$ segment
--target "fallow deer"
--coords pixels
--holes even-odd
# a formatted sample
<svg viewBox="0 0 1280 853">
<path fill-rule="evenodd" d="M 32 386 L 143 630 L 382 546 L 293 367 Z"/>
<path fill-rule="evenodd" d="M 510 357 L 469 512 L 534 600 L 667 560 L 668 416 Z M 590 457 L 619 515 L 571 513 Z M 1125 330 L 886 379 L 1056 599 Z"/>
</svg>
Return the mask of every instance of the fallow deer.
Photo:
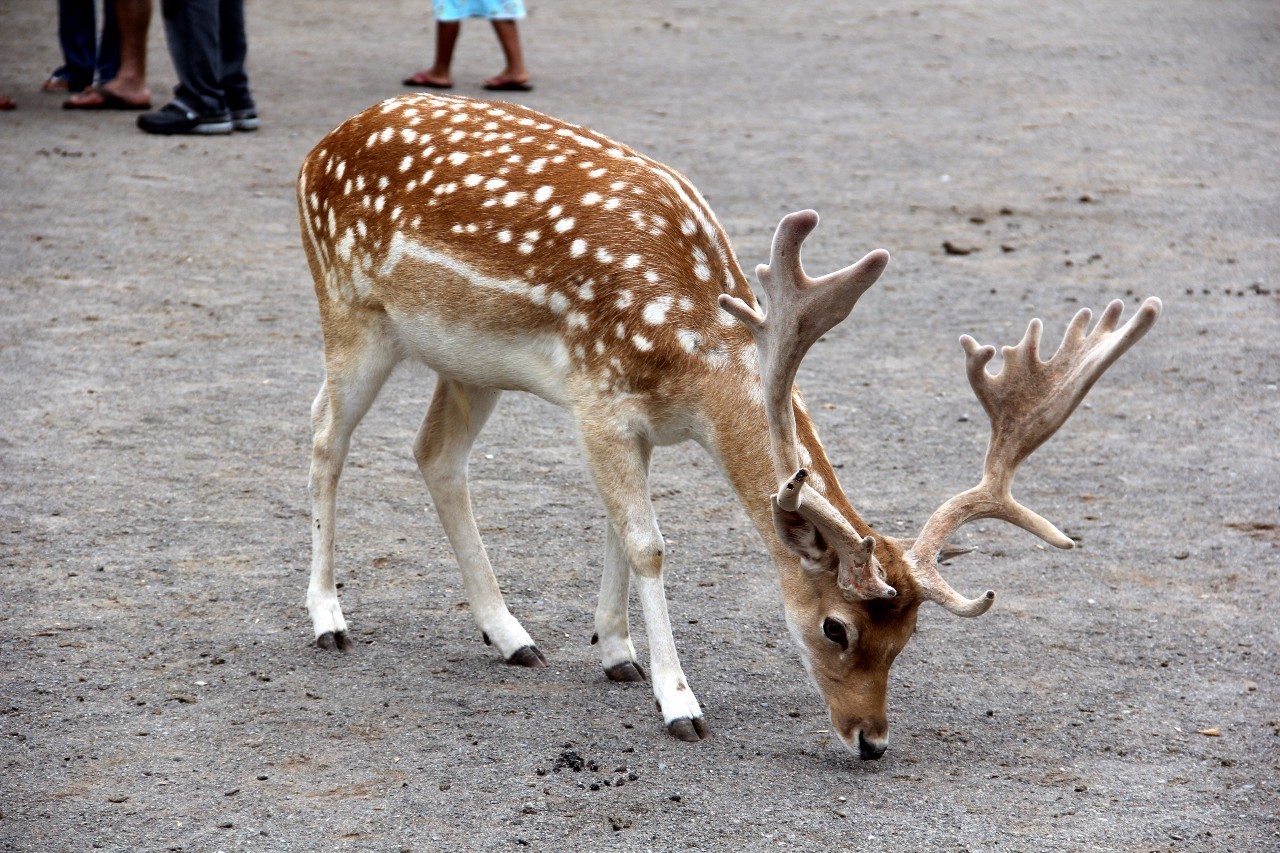
<svg viewBox="0 0 1280 853">
<path fill-rule="evenodd" d="M 1052 359 L 1039 358 L 1040 322 L 1033 319 L 1020 345 L 1004 349 L 1001 373 L 986 372 L 996 350 L 962 336 L 970 381 L 992 423 L 982 483 L 942 504 L 913 541 L 875 535 L 846 499 L 793 380 L 808 347 L 846 316 L 890 261 L 883 249 L 815 281 L 801 269 L 800 246 L 819 220 L 812 210 L 791 214 L 778 225 L 768 265 L 757 268 L 767 314 L 758 304 L 721 227 L 701 195 L 684 176 L 600 134 L 513 104 L 421 93 L 389 100 L 345 121 L 308 154 L 298 178 L 299 212 L 323 328 L 325 380 L 313 407 L 313 559 L 307 604 L 319 646 L 339 650 L 351 644 L 336 590 L 333 561 L 336 490 L 352 432 L 396 364 L 410 358 L 434 368 L 439 381 L 413 451 L 458 561 L 471 609 L 484 638 L 510 663 L 537 668 L 546 664 L 534 641 L 505 605 L 473 517 L 467 478 L 468 452 L 504 390 L 528 391 L 570 411 L 608 519 L 595 637 L 606 676 L 619 682 L 646 679 L 628 632 L 629 585 L 637 588 L 649 640 L 652 689 L 669 733 L 690 742 L 710 735 L 701 708 L 682 671 L 670 627 L 663 581 L 664 544 L 649 497 L 647 478 L 652 448 L 692 438 L 717 461 L 777 564 L 787 625 L 844 745 L 863 758 L 879 758 L 887 745 L 886 690 L 889 668 L 912 634 L 920 604 L 931 600 L 960 616 L 977 616 L 992 606 L 993 591 L 969 600 L 952 589 L 937 569 L 947 535 L 974 518 L 1006 519 L 1062 549 L 1073 541 L 1011 497 L 1015 468 L 1063 423 L 1105 369 L 1153 325 L 1161 307 L 1152 297 L 1119 329 L 1122 302 L 1111 302 L 1091 332 L 1089 310 L 1077 313 Z"/>
</svg>

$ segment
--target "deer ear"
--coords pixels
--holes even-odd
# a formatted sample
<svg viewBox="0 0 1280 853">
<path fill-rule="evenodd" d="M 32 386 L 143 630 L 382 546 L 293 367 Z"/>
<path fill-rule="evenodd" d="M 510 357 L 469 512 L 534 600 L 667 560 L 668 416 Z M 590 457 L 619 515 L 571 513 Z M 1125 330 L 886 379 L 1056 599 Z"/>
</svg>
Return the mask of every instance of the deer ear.
<svg viewBox="0 0 1280 853">
<path fill-rule="evenodd" d="M 812 571 L 837 571 L 839 567 L 839 554 L 827 542 L 818 528 L 799 513 L 782 509 L 778 504 L 775 496 L 772 502 L 774 528 L 779 538 L 786 548 L 801 558 L 803 567 Z"/>
</svg>

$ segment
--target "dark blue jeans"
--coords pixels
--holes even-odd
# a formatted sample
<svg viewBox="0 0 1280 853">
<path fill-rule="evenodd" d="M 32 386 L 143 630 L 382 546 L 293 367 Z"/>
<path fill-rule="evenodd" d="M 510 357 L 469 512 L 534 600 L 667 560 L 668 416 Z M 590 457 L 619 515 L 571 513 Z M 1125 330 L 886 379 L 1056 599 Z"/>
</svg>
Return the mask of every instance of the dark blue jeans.
<svg viewBox="0 0 1280 853">
<path fill-rule="evenodd" d="M 120 63 L 119 34 L 115 12 L 115 0 L 103 0 L 103 26 L 100 38 L 98 34 L 94 0 L 58 0 L 58 33 L 64 64 L 53 73 L 65 79 L 75 92 L 95 82 L 107 82 L 115 77 Z"/>
<path fill-rule="evenodd" d="M 180 81 L 175 90 L 175 99 L 203 114 L 213 114 L 253 107 L 245 66 L 247 43 L 245 31 L 244 0 L 162 0 L 162 12 L 167 42 L 173 65 Z"/>
</svg>

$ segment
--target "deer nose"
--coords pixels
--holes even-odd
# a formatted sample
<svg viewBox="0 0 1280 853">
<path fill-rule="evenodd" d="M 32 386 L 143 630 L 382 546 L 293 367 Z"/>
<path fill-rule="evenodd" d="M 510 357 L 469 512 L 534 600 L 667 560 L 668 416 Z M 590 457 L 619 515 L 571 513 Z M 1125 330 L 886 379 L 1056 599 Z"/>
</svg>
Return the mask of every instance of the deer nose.
<svg viewBox="0 0 1280 853">
<path fill-rule="evenodd" d="M 860 730 L 858 736 L 858 747 L 859 755 L 862 760 L 877 760 L 883 755 L 887 748 L 887 740 L 877 741 L 869 741 Z"/>
</svg>

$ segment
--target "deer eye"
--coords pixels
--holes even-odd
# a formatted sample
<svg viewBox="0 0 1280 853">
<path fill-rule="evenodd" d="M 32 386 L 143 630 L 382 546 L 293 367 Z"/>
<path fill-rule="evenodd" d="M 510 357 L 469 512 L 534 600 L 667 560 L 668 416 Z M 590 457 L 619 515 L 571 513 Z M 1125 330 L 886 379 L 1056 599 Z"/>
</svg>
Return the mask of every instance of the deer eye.
<svg viewBox="0 0 1280 853">
<path fill-rule="evenodd" d="M 824 620 L 822 627 L 823 633 L 826 638 L 832 642 L 838 644 L 844 650 L 848 650 L 848 638 L 845 626 L 838 620 L 829 617 Z"/>
</svg>

